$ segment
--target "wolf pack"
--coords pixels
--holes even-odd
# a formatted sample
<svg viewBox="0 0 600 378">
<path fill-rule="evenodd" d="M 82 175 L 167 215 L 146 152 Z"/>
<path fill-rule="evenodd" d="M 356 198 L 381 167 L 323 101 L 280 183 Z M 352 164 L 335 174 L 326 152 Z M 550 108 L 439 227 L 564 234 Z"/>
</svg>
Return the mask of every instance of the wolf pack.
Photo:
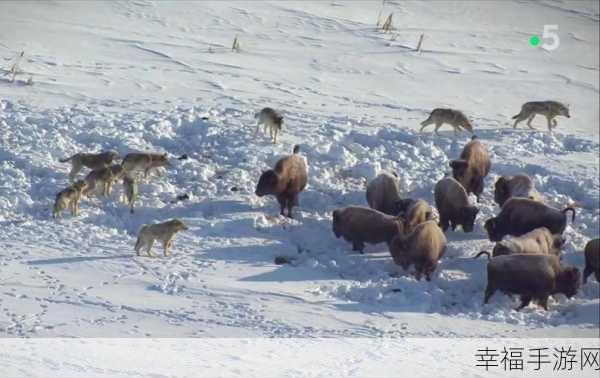
<svg viewBox="0 0 600 378">
<path fill-rule="evenodd" d="M 332 230 L 334 235 L 352 244 L 352 250 L 364 253 L 365 244 L 386 243 L 393 261 L 405 270 L 411 269 L 416 279 L 431 280 L 448 245 L 447 230 L 461 228 L 466 234 L 473 231 L 484 189 L 484 179 L 491 172 L 492 164 L 487 148 L 475 135 L 471 122 L 462 112 L 454 109 L 436 108 L 421 125 L 421 133 L 427 125 L 435 125 L 435 134 L 443 124 L 449 124 L 455 131 L 467 130 L 473 135 L 458 158 L 449 162 L 452 173 L 437 182 L 433 189 L 436 212 L 425 199 L 401 197 L 401 182 L 395 172 L 381 172 L 367 184 L 365 195 L 368 205 L 347 206 L 332 211 Z M 488 302 L 496 291 L 520 296 L 521 303 L 517 311 L 535 301 L 547 311 L 549 297 L 560 293 L 571 299 L 592 273 L 600 283 L 600 239 L 589 240 L 583 252 L 585 263 L 583 275 L 577 267 L 564 265 L 561 259 L 561 249 L 565 243 L 563 233 L 567 224 L 567 213 L 571 212 L 571 222 L 575 221 L 575 207 L 557 209 L 546 204 L 530 177 L 523 173 L 510 176 L 501 176 L 494 185 L 494 200 L 500 209 L 497 215 L 485 221 L 484 226 L 490 241 L 496 243 L 492 251 L 482 251 L 474 257 L 487 256 L 487 283 L 483 303 Z M 76 217 L 81 199 L 99 193 L 109 197 L 114 183 L 122 182 L 126 202 L 133 215 L 139 180 L 148 179 L 152 170 L 171 166 L 167 154 L 130 152 L 119 163 L 120 157 L 114 150 L 97 153 L 79 153 L 59 161 L 71 163 L 70 186 L 57 194 L 53 210 L 55 219 L 67 208 Z M 278 160 L 273 168 L 262 172 L 256 185 L 255 196 L 274 196 L 280 207 L 280 215 L 293 218 L 293 208 L 299 206 L 299 196 L 306 187 L 308 179 L 306 158 L 300 154 L 300 147 L 296 144 L 291 154 Z M 165 222 L 145 225 L 140 229 L 134 249 L 138 257 L 144 251 L 150 257 L 154 242 L 160 241 L 167 257 L 175 235 L 188 228 L 179 218 Z M 524 119 L 532 130 L 531 122 L 536 115 L 546 116 L 549 133 L 557 126 L 556 116 L 570 117 L 568 107 L 557 101 L 526 102 L 514 119 L 514 128 Z M 273 108 L 264 108 L 254 116 L 257 120 L 256 134 L 262 125 L 274 143 L 282 129 L 284 116 Z M 91 169 L 84 179 L 77 181 L 77 175 L 85 167 Z M 476 196 L 476 203 L 471 202 L 469 194 Z"/>
</svg>

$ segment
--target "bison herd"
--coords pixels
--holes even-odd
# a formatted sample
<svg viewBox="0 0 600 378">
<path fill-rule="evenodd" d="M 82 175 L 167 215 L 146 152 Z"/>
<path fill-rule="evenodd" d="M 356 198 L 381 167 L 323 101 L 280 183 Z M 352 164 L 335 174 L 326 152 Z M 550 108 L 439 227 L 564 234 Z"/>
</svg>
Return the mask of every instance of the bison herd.
<svg viewBox="0 0 600 378">
<path fill-rule="evenodd" d="M 401 198 L 400 181 L 395 173 L 382 172 L 366 185 L 366 198 L 369 206 L 347 206 L 333 211 L 332 229 L 337 239 L 341 237 L 352 244 L 352 249 L 363 253 L 365 244 L 386 243 L 394 262 L 406 270 L 413 264 L 416 279 L 420 280 L 423 275 L 429 281 L 446 249 L 447 241 L 445 233 L 450 226 L 454 231 L 459 225 L 464 232 L 472 232 L 479 209 L 469 201 L 469 194 L 473 193 L 479 203 L 484 189 L 484 180 L 491 170 L 491 159 L 485 146 L 474 137 L 463 149 L 459 158 L 450 162 L 453 175 L 442 178 L 434 187 L 435 205 L 439 214 L 439 221 L 435 221 L 432 207 L 423 199 Z M 488 277 L 484 303 L 498 290 L 508 294 L 520 294 L 522 308 L 534 300 L 546 310 L 549 295 L 561 293 L 569 298 L 576 294 L 581 284 L 581 274 L 578 268 L 561 264 L 560 253 L 565 240 L 562 236 L 567 224 L 567 212 L 572 211 L 572 222 L 575 218 L 575 210 L 572 206 L 559 210 L 544 204 L 542 196 L 537 192 L 531 179 L 525 173 L 512 176 L 502 176 L 495 182 L 494 199 L 501 209 L 497 216 L 487 219 L 484 226 L 490 240 L 497 243 L 491 253 L 483 251 L 475 257 L 485 254 L 489 260 L 487 267 Z M 292 217 L 291 208 L 298 205 L 298 195 L 306 185 L 308 173 L 304 159 L 299 157 L 297 145 L 293 154 L 278 161 L 274 169 L 263 172 L 256 189 L 257 196 L 275 195 L 281 207 L 281 214 Z M 600 239 L 594 239 L 585 246 L 584 284 L 591 273 L 600 281 Z"/>
</svg>

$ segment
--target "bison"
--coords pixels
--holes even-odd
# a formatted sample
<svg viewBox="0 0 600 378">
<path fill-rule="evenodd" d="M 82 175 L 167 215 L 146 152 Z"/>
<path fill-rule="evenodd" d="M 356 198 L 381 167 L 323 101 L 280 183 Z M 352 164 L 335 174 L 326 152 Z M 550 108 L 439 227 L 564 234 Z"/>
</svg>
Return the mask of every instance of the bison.
<svg viewBox="0 0 600 378">
<path fill-rule="evenodd" d="M 364 251 L 365 243 L 374 244 L 385 242 L 389 244 L 396 235 L 403 232 L 403 223 L 401 219 L 393 216 L 388 215 L 374 209 L 360 206 L 350 206 L 338 209 L 333 212 L 333 232 L 337 238 L 342 237 L 353 245 L 353 250 L 363 253 Z"/>
<path fill-rule="evenodd" d="M 542 203 L 542 198 L 535 188 L 533 182 L 529 176 L 525 174 L 518 174 L 514 176 L 502 176 L 495 182 L 494 198 L 495 202 L 501 207 L 509 199 L 513 197 L 517 197 L 528 198 Z"/>
<path fill-rule="evenodd" d="M 401 266 L 406 270 L 411 264 L 415 264 L 415 278 L 420 281 L 422 274 L 425 274 L 426 280 L 429 281 L 438 264 L 439 259 L 443 256 L 447 244 L 447 240 L 444 234 L 435 221 L 427 221 L 420 224 L 408 235 L 399 234 L 395 236 L 390 245 L 390 252 L 395 263 Z"/>
<path fill-rule="evenodd" d="M 514 237 L 502 240 L 496 244 L 493 250 L 492 256 L 495 257 L 503 255 L 520 254 L 548 254 L 560 256 L 560 251 L 566 240 L 559 234 L 553 235 L 547 228 L 542 227 L 518 237 Z M 482 251 L 475 257 L 478 257 L 483 254 L 487 254 L 489 259 L 490 255 L 488 251 Z"/>
<path fill-rule="evenodd" d="M 471 141 L 464 147 L 459 159 L 450 162 L 450 166 L 452 170 L 453 177 L 460 182 L 467 192 L 467 194 L 474 193 L 477 198 L 478 203 L 484 187 L 484 179 L 488 174 L 491 168 L 491 162 L 488 151 L 482 143 L 474 136 Z"/>
<path fill-rule="evenodd" d="M 593 239 L 586 244 L 584 252 L 585 256 L 585 266 L 583 276 L 583 282 L 586 283 L 588 276 L 594 273 L 596 280 L 600 283 L 600 239 Z"/>
<path fill-rule="evenodd" d="M 454 231 L 457 225 L 461 225 L 464 232 L 472 232 L 474 227 L 474 223 L 476 216 L 479 211 L 477 207 L 470 205 L 466 191 L 458 181 L 450 177 L 446 177 L 441 180 L 435 185 L 434 192 L 435 201 L 440 217 L 440 226 L 445 233 L 450 224 Z"/>
<path fill-rule="evenodd" d="M 546 310 L 548 310 L 547 300 L 550 295 L 561 293 L 570 298 L 576 294 L 580 286 L 580 271 L 574 267 L 561 266 L 558 257 L 553 255 L 523 254 L 514 254 L 495 257 L 489 261 L 487 267 L 488 279 L 485 294 L 484 303 L 487 303 L 496 290 L 500 290 L 506 293 L 520 295 L 521 303 L 517 310 L 521 309 L 526 306 L 534 299 Z"/>
<path fill-rule="evenodd" d="M 293 150 L 293 154 L 280 159 L 276 164 L 274 169 L 270 169 L 262 173 L 256 188 L 255 194 L 260 197 L 267 195 L 275 195 L 280 206 L 280 214 L 285 215 L 284 211 L 287 207 L 287 216 L 292 219 L 292 208 L 299 205 L 298 197 L 300 192 L 306 187 L 308 175 L 307 167 L 304 158 L 299 155 L 299 147 L 297 144 Z"/>
<path fill-rule="evenodd" d="M 544 204 L 527 198 L 512 198 L 505 202 L 498 216 L 488 219 L 485 223 L 485 228 L 488 234 L 489 239 L 494 242 L 500 241 L 505 235 L 519 236 L 523 235 L 537 228 L 545 227 L 553 234 L 562 234 L 566 227 L 566 211 L 572 211 L 572 222 L 575 218 L 575 209 L 572 207 L 568 207 L 562 210 L 555 209 Z"/>
</svg>

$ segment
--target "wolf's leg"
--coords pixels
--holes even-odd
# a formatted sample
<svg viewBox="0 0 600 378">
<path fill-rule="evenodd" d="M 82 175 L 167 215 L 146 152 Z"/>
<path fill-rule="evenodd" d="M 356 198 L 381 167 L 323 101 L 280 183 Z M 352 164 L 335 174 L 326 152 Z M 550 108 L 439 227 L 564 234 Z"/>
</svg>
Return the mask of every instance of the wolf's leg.
<svg viewBox="0 0 600 378">
<path fill-rule="evenodd" d="M 433 124 L 433 120 L 432 122 L 431 117 L 429 117 L 429 118 L 422 122 L 421 121 L 421 125 L 420 132 L 422 132 L 426 126 Z"/>
<path fill-rule="evenodd" d="M 95 190 L 96 184 L 95 180 L 93 180 L 88 182 L 88 185 L 84 193 L 89 199 L 91 195 L 93 195 Z"/>
<path fill-rule="evenodd" d="M 143 239 L 141 239 L 141 236 L 138 236 L 138 240 L 134 248 L 135 251 L 137 256 L 140 256 L 142 248 L 143 248 L 145 244 Z"/>
<path fill-rule="evenodd" d="M 276 144 L 277 142 L 277 138 L 278 130 L 276 127 L 274 130 L 274 135 L 273 144 Z"/>
<path fill-rule="evenodd" d="M 168 237 L 164 242 L 165 257 L 171 253 L 169 252 L 172 246 L 175 234 L 174 233 Z"/>
<path fill-rule="evenodd" d="M 147 251 L 146 251 L 148 256 L 151 257 L 156 257 L 154 256 L 156 255 L 152 254 L 151 250 L 155 240 L 153 238 L 149 240 L 148 239 L 146 246 L 147 244 Z"/>
<path fill-rule="evenodd" d="M 257 122 L 256 131 L 255 129 L 255 134 L 258 134 L 260 127 L 261 123 L 259 122 L 261 121 Z"/>
<path fill-rule="evenodd" d="M 547 125 L 549 133 L 550 132 L 552 132 L 552 118 L 550 116 L 546 116 L 547 120 Z"/>
<path fill-rule="evenodd" d="M 555 118 L 553 118 L 552 121 L 552 128 L 556 128 L 557 126 L 557 122 Z"/>
<path fill-rule="evenodd" d="M 172 238 L 168 238 L 163 241 L 164 256 L 167 257 L 168 255 L 168 251 L 171 244 L 171 242 Z"/>
<path fill-rule="evenodd" d="M 435 126 L 435 134 L 438 135 L 439 135 L 439 132 L 438 131 L 442 125 L 442 123 L 436 123 Z"/>
<path fill-rule="evenodd" d="M 74 182 L 76 176 L 82 168 L 82 165 L 74 161 L 72 161 L 72 165 L 71 170 L 69 174 L 69 178 L 70 182 Z"/>
<path fill-rule="evenodd" d="M 535 114 L 531 114 L 528 118 L 527 122 L 527 126 L 531 129 L 535 129 L 531 124 L 531 123 L 535 116 Z"/>
</svg>

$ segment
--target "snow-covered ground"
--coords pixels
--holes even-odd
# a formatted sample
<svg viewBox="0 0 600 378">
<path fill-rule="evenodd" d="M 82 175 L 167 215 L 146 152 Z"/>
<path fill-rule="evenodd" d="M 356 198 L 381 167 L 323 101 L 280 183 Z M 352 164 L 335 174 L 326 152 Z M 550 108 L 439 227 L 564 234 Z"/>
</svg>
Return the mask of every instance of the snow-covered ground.
<svg viewBox="0 0 600 378">
<path fill-rule="evenodd" d="M 386 34 L 373 30 L 382 2 L 153 2 L 141 0 L 129 2 L 0 2 L 0 67 L 8 70 L 20 51 L 26 51 L 15 84 L 0 76 L 0 336 L 156 337 L 197 336 L 208 337 L 293 336 L 592 337 L 598 336 L 600 286 L 592 277 L 572 300 L 557 295 L 547 312 L 533 305 L 517 313 L 515 301 L 497 292 L 490 304 L 483 306 L 486 260 L 470 258 L 479 251 L 492 248 L 483 228 L 484 221 L 498 212 L 491 188 L 499 175 L 527 172 L 549 204 L 561 208 L 574 202 L 579 206 L 576 221 L 566 229 L 565 262 L 583 268 L 583 245 L 599 233 L 599 2 L 385 2 L 383 14 L 394 12 L 395 33 Z M 448 172 L 448 161 L 457 157 L 470 136 L 444 128 L 439 137 L 417 129 L 433 107 L 449 106 L 463 110 L 472 120 L 477 134 L 494 156 L 474 233 L 448 232 L 449 247 L 432 282 L 419 281 L 393 264 L 385 245 L 368 246 L 366 255 L 354 254 L 350 245 L 331 233 L 331 210 L 348 204 L 365 204 L 365 182 L 382 169 L 399 173 L 404 195 L 433 201 L 432 185 Z M 173 159 L 173 167 L 154 175 L 140 185 L 141 197 L 134 215 L 118 199 L 122 189 L 119 184 L 110 199 L 83 200 L 81 216 L 52 220 L 51 209 L 55 194 L 67 185 L 69 166 L 57 161 L 76 152 L 102 150 L 167 152 Z M 293 148 L 298 143 L 309 164 L 309 186 L 301 196 L 296 220 L 281 219 L 274 198 L 257 198 L 253 191 L 260 173 Z M 133 246 L 141 225 L 178 217 L 191 227 L 176 236 L 172 257 L 134 257 Z M 537 131 L 510 126 L 524 101 L 554 99 L 570 104 L 571 119 L 559 118 L 555 134 L 548 134 L 541 116 L 534 121 Z M 279 145 L 273 146 L 264 134 L 256 135 L 254 113 L 266 105 L 282 110 L 286 119 Z M 529 45 L 529 36 L 541 33 L 544 24 L 559 24 L 560 47 L 551 53 Z M 295 258 L 293 264 L 278 266 L 272 262 L 278 254 Z M 426 33 L 421 53 L 412 51 L 421 33 Z M 236 34 L 242 47 L 239 53 L 229 49 Z M 189 201 L 170 203 L 177 195 L 189 193 Z M 186 153 L 189 160 L 174 159 Z"/>
</svg>

